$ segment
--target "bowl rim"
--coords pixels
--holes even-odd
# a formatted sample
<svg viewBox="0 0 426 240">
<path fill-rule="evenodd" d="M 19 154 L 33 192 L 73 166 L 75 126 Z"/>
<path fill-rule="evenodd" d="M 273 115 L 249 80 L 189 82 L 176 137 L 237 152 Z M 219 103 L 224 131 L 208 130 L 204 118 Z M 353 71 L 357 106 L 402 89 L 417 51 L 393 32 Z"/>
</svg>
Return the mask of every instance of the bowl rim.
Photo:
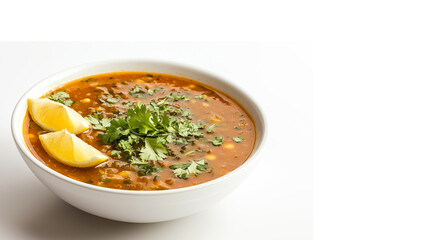
<svg viewBox="0 0 426 240">
<path fill-rule="evenodd" d="M 16 104 L 12 112 L 11 125 L 12 134 L 15 144 L 24 155 L 36 166 L 45 172 L 64 181 L 90 190 L 94 190 L 103 192 L 130 195 L 142 195 L 151 196 L 176 194 L 206 188 L 210 186 L 223 181 L 242 171 L 247 166 L 255 163 L 254 159 L 258 158 L 265 145 L 268 133 L 268 125 L 264 113 L 258 104 L 256 97 L 251 96 L 243 89 L 235 85 L 226 78 L 222 76 L 199 67 L 168 60 L 137 58 L 123 58 L 118 59 L 98 61 L 82 64 L 68 68 L 50 75 L 30 87 L 21 97 Z M 191 186 L 174 189 L 163 190 L 159 191 L 139 190 L 128 190 L 109 188 L 88 184 L 68 177 L 50 168 L 33 156 L 26 145 L 25 141 L 20 141 L 19 135 L 23 134 L 22 122 L 19 118 L 18 107 L 27 101 L 27 96 L 33 88 L 58 76 L 62 74 L 70 74 L 86 68 L 94 67 L 102 65 L 117 63 L 131 62 L 139 64 L 147 63 L 173 66 L 183 68 L 209 76 L 225 83 L 237 90 L 247 99 L 258 114 L 261 123 L 254 124 L 261 124 L 262 138 L 247 160 L 237 168 L 230 172 L 218 178 L 199 184 Z M 229 95 L 225 89 L 218 89 Z"/>
</svg>

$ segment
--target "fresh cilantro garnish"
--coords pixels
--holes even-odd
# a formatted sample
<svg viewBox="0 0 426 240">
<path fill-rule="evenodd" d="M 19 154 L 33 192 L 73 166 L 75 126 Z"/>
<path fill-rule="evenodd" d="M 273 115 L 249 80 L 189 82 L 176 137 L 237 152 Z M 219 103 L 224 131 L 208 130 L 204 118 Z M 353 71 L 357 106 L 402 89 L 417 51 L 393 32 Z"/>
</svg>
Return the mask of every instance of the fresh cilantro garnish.
<svg viewBox="0 0 426 240">
<path fill-rule="evenodd" d="M 170 94 L 170 96 L 173 100 L 174 101 L 182 100 L 184 101 L 188 101 L 189 99 L 189 97 L 185 95 L 182 95 L 178 92 L 174 92 Z"/>
<path fill-rule="evenodd" d="M 189 113 L 184 111 L 179 108 L 174 106 L 167 101 L 168 97 L 156 102 L 152 100 L 149 105 L 137 103 L 127 110 L 125 117 L 113 119 L 109 122 L 109 126 L 105 128 L 105 133 L 99 135 L 104 144 L 111 144 L 113 148 L 111 155 L 126 159 L 130 164 L 139 167 L 140 175 L 145 175 L 157 172 L 160 168 L 156 167 L 157 161 L 162 160 L 169 155 L 174 156 L 167 144 L 173 143 L 186 145 L 192 143 L 191 137 L 203 137 L 203 133 L 198 130 L 204 128 L 202 121 L 192 122 L 186 118 Z"/>
<path fill-rule="evenodd" d="M 111 152 L 111 156 L 114 157 L 122 157 L 120 156 L 121 152 L 121 151 L 116 150 L 112 150 Z"/>
<path fill-rule="evenodd" d="M 106 128 L 110 126 L 111 119 L 109 118 L 104 117 L 102 114 L 94 113 L 93 114 L 84 118 L 87 120 L 92 124 L 93 128 L 93 129 L 100 130 L 106 130 Z"/>
<path fill-rule="evenodd" d="M 103 182 L 107 183 L 111 181 L 111 179 L 101 178 L 100 181 Z"/>
<path fill-rule="evenodd" d="M 237 143 L 239 143 L 243 141 L 243 138 L 241 137 L 234 137 L 233 140 Z"/>
<path fill-rule="evenodd" d="M 239 130 L 240 130 L 242 129 L 237 126 L 234 126 L 234 129 Z"/>
<path fill-rule="evenodd" d="M 168 152 L 165 146 L 158 141 L 158 138 L 145 138 L 145 146 L 141 148 L 139 157 L 144 160 L 161 160 L 167 157 L 166 155 Z"/>
<path fill-rule="evenodd" d="M 156 167 L 154 166 L 153 162 L 148 162 L 150 163 L 143 163 L 136 165 L 138 166 L 140 170 L 138 171 L 138 175 L 140 176 L 144 176 L 152 174 L 158 172 L 162 170 L 162 168 Z"/>
<path fill-rule="evenodd" d="M 211 169 L 207 169 L 208 163 L 206 163 L 204 159 L 202 159 L 196 162 L 191 160 L 189 163 L 182 163 L 180 164 L 172 165 L 168 168 L 172 169 L 173 173 L 175 177 L 183 179 L 187 179 L 188 175 L 201 173 L 202 171 L 209 172 L 211 171 Z"/>
<path fill-rule="evenodd" d="M 119 99 L 118 98 L 108 97 L 106 100 L 106 102 L 111 103 L 115 103 L 119 101 Z"/>
<path fill-rule="evenodd" d="M 123 181 L 123 184 L 128 185 L 132 184 L 130 183 L 132 182 L 128 179 L 127 179 Z"/>
<path fill-rule="evenodd" d="M 196 149 L 194 150 L 189 151 L 183 155 L 187 156 L 190 155 L 196 152 L 205 152 L 202 150 Z"/>
<path fill-rule="evenodd" d="M 70 98 L 69 94 L 63 91 L 59 91 L 59 92 L 54 93 L 46 97 L 52 100 L 65 105 L 66 106 L 70 106 L 75 102 L 69 99 Z"/>
<path fill-rule="evenodd" d="M 98 99 L 100 103 L 109 107 L 111 107 L 111 104 L 106 101 L 102 99 Z"/>
<path fill-rule="evenodd" d="M 95 183 L 90 179 L 87 181 L 86 182 L 86 183 L 91 184 Z"/>
<path fill-rule="evenodd" d="M 223 137 L 221 136 L 216 136 L 214 140 L 212 141 L 211 141 L 214 146 L 220 146 L 223 142 Z"/>
<path fill-rule="evenodd" d="M 191 119 L 191 117 L 193 114 L 191 110 L 190 109 L 186 109 L 182 111 L 182 116 L 187 118 L 190 119 Z"/>
<path fill-rule="evenodd" d="M 118 118 L 120 119 L 114 119 L 110 122 L 110 126 L 106 128 L 106 130 L 105 134 L 100 134 L 97 136 L 100 136 L 104 144 L 117 142 L 116 141 L 125 136 L 129 135 L 130 131 L 127 121 L 124 119 Z"/>
<path fill-rule="evenodd" d="M 133 95 L 137 93 L 144 92 L 141 90 L 143 89 L 137 86 L 136 86 L 130 91 L 128 92 L 132 95 Z"/>
<path fill-rule="evenodd" d="M 214 128 L 216 127 L 216 124 L 214 124 L 212 125 L 208 127 L 207 126 L 206 132 L 209 133 L 213 133 L 214 132 L 213 129 Z"/>
<path fill-rule="evenodd" d="M 195 98 L 198 99 L 203 99 L 204 97 L 201 93 L 200 95 L 196 95 Z"/>
<path fill-rule="evenodd" d="M 187 120 L 186 120 L 178 123 L 177 128 L 178 134 L 183 137 L 187 137 L 191 135 L 198 137 L 203 137 L 203 133 L 199 132 L 198 131 L 199 128 L 202 128 L 197 124 L 193 123 Z"/>
<path fill-rule="evenodd" d="M 152 89 L 148 89 L 147 92 L 148 94 L 152 96 L 154 92 Z"/>
</svg>

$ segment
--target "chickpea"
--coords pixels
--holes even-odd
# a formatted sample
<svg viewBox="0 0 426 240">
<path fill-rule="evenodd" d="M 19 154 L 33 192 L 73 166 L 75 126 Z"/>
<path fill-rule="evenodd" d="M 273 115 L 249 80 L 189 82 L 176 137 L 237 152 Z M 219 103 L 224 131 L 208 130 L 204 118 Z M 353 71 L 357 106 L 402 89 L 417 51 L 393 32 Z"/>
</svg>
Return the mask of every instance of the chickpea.
<svg viewBox="0 0 426 240">
<path fill-rule="evenodd" d="M 85 98 L 80 101 L 83 103 L 89 103 L 91 100 L 89 98 Z"/>
<path fill-rule="evenodd" d="M 124 178 L 128 178 L 129 177 L 129 173 L 125 171 L 121 171 L 121 172 L 117 174 Z"/>
<path fill-rule="evenodd" d="M 209 160 L 211 160 L 211 161 L 216 159 L 216 156 L 213 154 L 206 154 L 205 157 L 206 158 Z"/>
<path fill-rule="evenodd" d="M 223 147 L 226 149 L 234 149 L 235 147 L 236 146 L 232 143 L 226 143 L 228 144 L 224 144 Z"/>
</svg>

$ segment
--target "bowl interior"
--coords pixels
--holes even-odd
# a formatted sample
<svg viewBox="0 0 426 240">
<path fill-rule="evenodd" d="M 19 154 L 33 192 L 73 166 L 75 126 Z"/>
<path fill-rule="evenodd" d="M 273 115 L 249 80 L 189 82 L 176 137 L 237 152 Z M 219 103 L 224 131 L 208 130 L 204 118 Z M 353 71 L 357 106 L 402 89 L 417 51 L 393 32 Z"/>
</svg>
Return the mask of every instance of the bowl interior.
<svg viewBox="0 0 426 240">
<path fill-rule="evenodd" d="M 94 188 L 105 191 L 113 191 L 138 193 L 142 194 L 163 192 L 182 191 L 189 188 L 196 188 L 211 184 L 237 172 L 241 168 L 250 163 L 257 155 L 264 142 L 266 129 L 264 116 L 258 106 L 248 95 L 228 81 L 222 78 L 202 70 L 178 64 L 160 61 L 140 60 L 118 60 L 82 65 L 55 74 L 45 79 L 38 83 L 26 92 L 18 102 L 14 110 L 12 118 L 12 133 L 16 144 L 25 155 L 38 166 L 49 173 L 63 179 L 85 187 Z M 27 110 L 27 98 L 39 98 L 45 93 L 67 82 L 77 79 L 93 75 L 112 72 L 120 72 L 122 71 L 152 72 L 170 74 L 181 76 L 196 80 L 211 86 L 226 93 L 240 103 L 251 116 L 255 123 L 257 136 L 254 150 L 248 160 L 242 165 L 230 173 L 221 177 L 205 183 L 189 187 L 162 191 L 141 191 L 121 190 L 105 188 L 82 183 L 58 173 L 46 166 L 34 157 L 26 146 L 23 136 L 23 123 Z"/>
</svg>

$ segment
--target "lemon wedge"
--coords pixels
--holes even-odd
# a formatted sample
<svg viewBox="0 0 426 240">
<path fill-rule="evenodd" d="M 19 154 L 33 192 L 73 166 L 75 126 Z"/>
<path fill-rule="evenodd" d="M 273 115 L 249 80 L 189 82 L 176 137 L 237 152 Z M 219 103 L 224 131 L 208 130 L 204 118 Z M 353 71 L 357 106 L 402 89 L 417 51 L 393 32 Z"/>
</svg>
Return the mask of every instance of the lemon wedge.
<svg viewBox="0 0 426 240">
<path fill-rule="evenodd" d="M 68 107 L 64 105 L 45 98 L 41 99 L 28 99 L 29 112 L 32 118 L 39 126 L 48 131 L 58 131 L 66 129 L 71 133 L 77 134 L 82 132 L 86 130 L 91 126 L 90 122 L 85 119 L 73 109 Z"/>
<path fill-rule="evenodd" d="M 63 131 L 52 132 L 40 135 L 39 134 L 39 138 L 43 147 L 48 154 L 60 162 L 70 166 L 83 168 L 88 167 L 92 167 L 102 162 L 106 161 L 108 157 L 102 153 L 73 134 L 64 129 Z"/>
</svg>

